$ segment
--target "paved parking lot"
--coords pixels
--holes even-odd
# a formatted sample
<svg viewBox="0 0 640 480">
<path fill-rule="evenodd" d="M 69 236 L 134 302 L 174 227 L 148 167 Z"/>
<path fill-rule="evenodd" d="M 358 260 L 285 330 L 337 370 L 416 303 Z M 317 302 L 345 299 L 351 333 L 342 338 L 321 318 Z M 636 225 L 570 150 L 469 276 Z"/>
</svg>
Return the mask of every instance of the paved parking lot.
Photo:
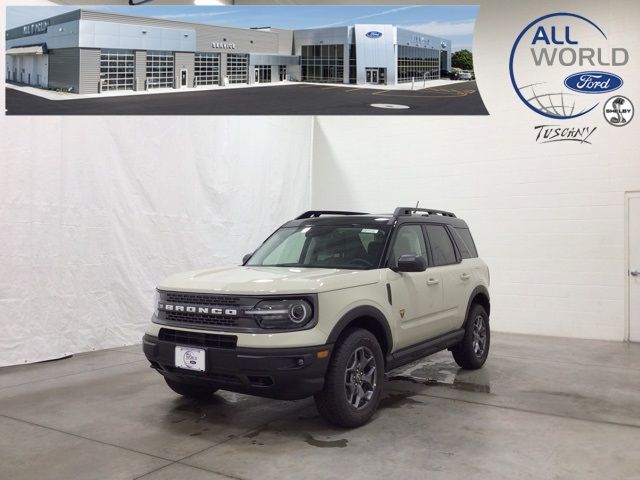
<svg viewBox="0 0 640 480">
<path fill-rule="evenodd" d="M 6 89 L 6 101 L 7 115 L 484 115 L 488 114 L 474 81 L 412 91 L 408 90 L 386 90 L 303 84 L 280 86 L 214 90 L 159 94 L 52 101 L 12 89 Z M 410 108 L 389 109 L 372 107 L 371 104 L 392 104 Z"/>
</svg>

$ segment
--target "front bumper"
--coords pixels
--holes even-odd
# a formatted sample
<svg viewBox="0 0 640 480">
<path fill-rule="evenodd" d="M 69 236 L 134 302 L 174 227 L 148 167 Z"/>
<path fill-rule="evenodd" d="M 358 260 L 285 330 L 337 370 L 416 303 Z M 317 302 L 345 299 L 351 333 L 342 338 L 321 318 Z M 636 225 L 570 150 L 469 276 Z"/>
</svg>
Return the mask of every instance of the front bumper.
<svg viewBox="0 0 640 480">
<path fill-rule="evenodd" d="M 164 340 L 146 334 L 143 338 L 143 350 L 152 367 L 165 377 L 178 382 L 206 385 L 224 390 L 271 398 L 292 400 L 309 397 L 322 390 L 325 376 L 333 345 L 298 348 L 248 348 L 244 347 L 226 348 L 216 348 Z M 205 350 L 205 372 L 197 372 L 175 368 L 175 345 L 194 347 Z M 329 355 L 319 359 L 317 353 L 324 350 L 329 350 Z"/>
</svg>

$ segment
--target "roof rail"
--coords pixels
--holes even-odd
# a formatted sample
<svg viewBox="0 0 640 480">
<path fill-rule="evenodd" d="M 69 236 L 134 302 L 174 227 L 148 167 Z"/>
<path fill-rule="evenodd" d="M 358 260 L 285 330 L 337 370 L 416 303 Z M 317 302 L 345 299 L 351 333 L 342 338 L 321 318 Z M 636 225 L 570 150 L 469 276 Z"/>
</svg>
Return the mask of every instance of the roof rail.
<svg viewBox="0 0 640 480">
<path fill-rule="evenodd" d="M 397 207 L 394 212 L 394 217 L 403 216 L 409 216 L 416 212 L 422 212 L 428 215 L 438 215 L 456 218 L 455 214 L 451 212 L 439 210 L 422 208 L 412 207 Z"/>
<path fill-rule="evenodd" d="M 361 212 L 344 211 L 324 210 L 311 210 L 303 213 L 299 215 L 296 219 L 315 218 L 319 217 L 322 215 L 367 215 L 367 213 Z"/>
</svg>

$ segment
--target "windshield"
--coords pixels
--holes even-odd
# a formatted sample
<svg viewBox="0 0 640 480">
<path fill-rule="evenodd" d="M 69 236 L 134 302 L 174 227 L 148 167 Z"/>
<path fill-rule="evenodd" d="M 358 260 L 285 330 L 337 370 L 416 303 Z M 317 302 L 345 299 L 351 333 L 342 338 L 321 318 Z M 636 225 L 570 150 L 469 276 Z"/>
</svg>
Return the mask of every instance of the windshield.
<svg viewBox="0 0 640 480">
<path fill-rule="evenodd" d="M 382 227 L 377 225 L 365 226 L 324 226 L 284 227 L 275 232 L 253 255 L 246 264 L 252 266 L 309 267 L 322 268 L 355 269 L 369 269 L 378 267 L 388 232 L 388 227 Z"/>
</svg>

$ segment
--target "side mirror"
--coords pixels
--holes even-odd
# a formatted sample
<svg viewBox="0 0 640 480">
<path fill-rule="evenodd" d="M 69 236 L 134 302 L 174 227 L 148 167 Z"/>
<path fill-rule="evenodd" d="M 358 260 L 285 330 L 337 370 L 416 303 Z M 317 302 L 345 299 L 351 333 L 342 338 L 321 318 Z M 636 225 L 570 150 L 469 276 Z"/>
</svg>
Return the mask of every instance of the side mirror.
<svg viewBox="0 0 640 480">
<path fill-rule="evenodd" d="M 421 256 L 415 255 L 406 254 L 399 257 L 397 261 L 397 271 L 402 272 L 424 272 L 427 268 L 427 262 L 425 258 Z"/>
<path fill-rule="evenodd" d="M 242 259 L 242 265 L 246 264 L 248 260 L 252 257 L 253 254 L 251 253 L 244 255 Z"/>
</svg>

